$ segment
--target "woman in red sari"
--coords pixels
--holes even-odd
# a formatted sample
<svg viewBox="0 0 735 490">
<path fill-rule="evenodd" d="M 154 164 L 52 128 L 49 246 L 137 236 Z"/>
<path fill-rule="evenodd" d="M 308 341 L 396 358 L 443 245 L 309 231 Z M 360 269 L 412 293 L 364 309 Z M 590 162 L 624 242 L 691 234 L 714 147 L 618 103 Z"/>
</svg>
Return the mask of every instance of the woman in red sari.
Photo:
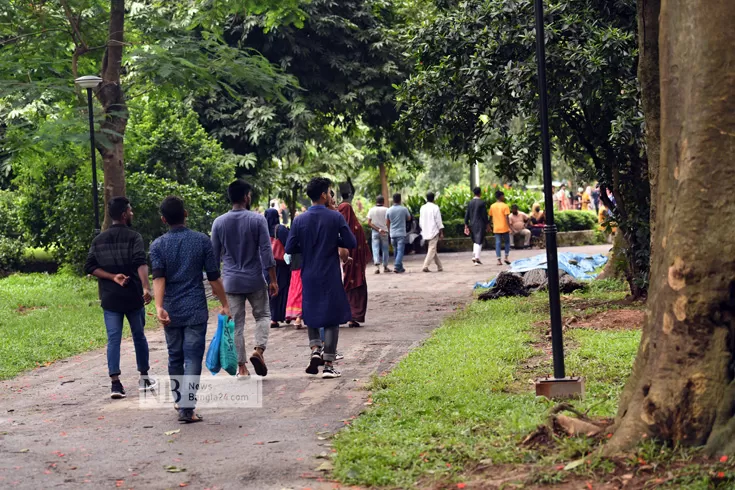
<svg viewBox="0 0 735 490">
<path fill-rule="evenodd" d="M 342 202 L 337 209 L 343 216 L 357 240 L 357 247 L 349 250 L 349 257 L 344 266 L 343 275 L 344 287 L 351 307 L 352 317 L 348 327 L 360 327 L 365 318 L 368 300 L 368 294 L 366 278 L 366 270 L 368 263 L 372 263 L 372 255 L 366 239 L 362 225 L 357 218 L 351 205 L 347 202 Z"/>
<path fill-rule="evenodd" d="M 291 281 L 288 296 L 286 310 L 286 321 L 295 321 L 295 325 L 297 329 L 303 328 L 302 290 L 301 271 L 301 254 L 294 254 L 290 256 L 291 276 Z"/>
</svg>

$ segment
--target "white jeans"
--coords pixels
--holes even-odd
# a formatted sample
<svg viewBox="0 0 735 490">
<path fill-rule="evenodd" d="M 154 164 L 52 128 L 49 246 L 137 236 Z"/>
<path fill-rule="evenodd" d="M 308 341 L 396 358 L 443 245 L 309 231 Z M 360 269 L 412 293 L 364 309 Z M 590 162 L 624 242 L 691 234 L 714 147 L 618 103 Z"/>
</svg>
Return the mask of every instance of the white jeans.
<svg viewBox="0 0 735 490">
<path fill-rule="evenodd" d="M 270 328 L 270 308 L 268 290 L 266 287 L 261 290 L 247 294 L 227 294 L 228 301 L 235 324 L 235 344 L 238 355 L 238 364 L 245 364 L 248 358 L 245 346 L 244 334 L 246 314 L 246 301 L 250 302 L 255 320 L 255 347 L 259 347 L 265 350 L 267 344 Z"/>
<path fill-rule="evenodd" d="M 473 258 L 479 260 L 482 249 L 482 244 L 473 244 Z"/>
</svg>

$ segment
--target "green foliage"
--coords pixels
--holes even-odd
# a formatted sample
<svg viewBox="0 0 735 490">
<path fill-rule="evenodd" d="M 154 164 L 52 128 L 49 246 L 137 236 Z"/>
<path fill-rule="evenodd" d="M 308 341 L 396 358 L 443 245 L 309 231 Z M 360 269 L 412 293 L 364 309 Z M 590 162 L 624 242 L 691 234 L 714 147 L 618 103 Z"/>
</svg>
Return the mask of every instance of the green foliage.
<svg viewBox="0 0 735 490">
<path fill-rule="evenodd" d="M 12 238 L 0 235 L 0 273 L 18 270 L 25 263 L 24 255 L 25 245 L 19 238 Z"/>
<path fill-rule="evenodd" d="M 16 194 L 10 191 L 6 191 L 0 190 L 0 237 L 11 238 L 20 238 L 23 234 L 22 229 L 22 225 L 18 211 L 18 200 Z"/>
<path fill-rule="evenodd" d="M 200 124 L 196 113 L 185 104 L 174 100 L 167 100 L 159 95 L 148 98 L 142 104 L 132 109 L 125 141 L 125 152 L 126 170 L 131 173 L 142 172 L 179 183 L 201 188 L 209 192 L 222 192 L 225 185 L 235 178 L 235 156 L 223 150 L 220 144 L 209 136 Z"/>
<path fill-rule="evenodd" d="M 437 196 L 435 201 L 441 210 L 443 220 L 464 220 L 465 213 L 469 202 L 474 196 L 468 185 L 458 184 L 446 188 Z M 482 198 L 486 201 L 488 208 L 496 201 L 495 192 L 502 189 L 506 198 L 506 202 L 509 206 L 518 205 L 520 211 L 529 213 L 533 204 L 542 200 L 542 194 L 538 192 L 512 188 L 508 189 L 495 184 L 482 187 Z M 425 198 L 411 195 L 406 201 L 409 209 L 418 214 L 418 210 L 425 202 Z"/>
<path fill-rule="evenodd" d="M 534 6 L 533 1 L 471 0 L 462 2 L 435 2 L 438 8 L 435 17 L 414 27 L 410 47 L 416 62 L 415 73 L 399 90 L 402 126 L 412 133 L 412 139 L 429 147 L 443 146 L 454 152 L 481 159 L 488 155 L 498 156 L 496 172 L 511 181 L 528 179 L 537 167 L 540 149 L 535 48 Z M 549 121 L 555 149 L 586 180 L 599 180 L 603 187 L 613 190 L 616 202 L 613 213 L 626 238 L 633 275 L 645 288 L 649 264 L 650 243 L 649 228 L 650 198 L 643 132 L 643 121 L 636 75 L 636 6 L 634 0 L 609 1 L 593 0 L 588 2 L 552 2 L 547 6 L 545 18 Z"/>
<path fill-rule="evenodd" d="M 554 221 L 559 232 L 579 231 L 588 230 L 592 230 L 597 228 L 597 219 L 594 212 L 577 210 L 568 210 L 564 211 L 558 211 L 554 213 Z"/>
</svg>

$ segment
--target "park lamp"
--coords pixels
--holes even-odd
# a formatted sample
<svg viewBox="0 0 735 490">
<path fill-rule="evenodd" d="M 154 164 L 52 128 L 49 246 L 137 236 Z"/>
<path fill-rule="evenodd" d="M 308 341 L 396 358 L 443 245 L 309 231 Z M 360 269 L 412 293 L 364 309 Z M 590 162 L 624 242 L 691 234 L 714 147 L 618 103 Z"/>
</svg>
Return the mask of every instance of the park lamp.
<svg viewBox="0 0 735 490">
<path fill-rule="evenodd" d="M 536 45 L 541 138 L 542 148 L 542 162 L 545 200 L 545 213 L 546 223 L 544 230 L 546 238 L 547 269 L 554 377 L 539 378 L 535 382 L 537 396 L 544 396 L 551 399 L 558 398 L 581 397 L 584 393 L 584 379 L 580 377 L 567 377 L 565 371 L 562 324 L 560 298 L 556 227 L 554 223 L 554 211 L 553 207 L 551 162 L 550 151 L 547 96 L 543 0 L 535 0 Z"/>
<path fill-rule="evenodd" d="M 87 75 L 75 79 L 75 84 L 87 91 L 89 126 L 91 151 L 92 171 L 92 181 L 93 209 L 95 224 L 95 237 L 100 231 L 99 203 L 96 162 L 96 151 L 94 133 L 94 126 L 93 103 L 92 90 L 98 87 L 103 80 L 99 77 L 94 75 Z"/>
</svg>

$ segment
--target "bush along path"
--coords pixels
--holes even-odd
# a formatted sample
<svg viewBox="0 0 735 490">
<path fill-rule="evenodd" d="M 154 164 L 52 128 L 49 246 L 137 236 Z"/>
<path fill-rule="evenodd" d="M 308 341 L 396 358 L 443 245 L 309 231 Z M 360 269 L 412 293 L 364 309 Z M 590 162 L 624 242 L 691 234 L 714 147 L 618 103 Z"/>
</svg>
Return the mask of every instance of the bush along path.
<svg viewBox="0 0 735 490">
<path fill-rule="evenodd" d="M 615 280 L 594 281 L 586 290 L 563 296 L 567 373 L 586 376 L 586 397 L 568 407 L 534 396 L 532 379 L 552 372 L 546 293 L 537 293 L 528 298 L 504 298 L 487 302 L 476 302 L 446 321 L 420 348 L 410 353 L 390 374 L 373 378 L 369 410 L 335 438 L 335 476 L 343 483 L 370 487 L 423 488 L 532 488 L 567 483 L 563 488 L 646 488 L 664 486 L 672 488 L 735 488 L 735 470 L 727 454 L 708 461 L 693 451 L 661 447 L 649 440 L 623 461 L 600 458 L 597 451 L 608 437 L 607 427 L 616 411 L 618 398 L 637 351 L 644 312 L 643 305 L 626 303 L 626 285 Z M 568 408 L 590 422 L 591 426 L 578 425 L 578 419 Z M 579 430 L 570 438 L 569 420 Z"/>
</svg>

